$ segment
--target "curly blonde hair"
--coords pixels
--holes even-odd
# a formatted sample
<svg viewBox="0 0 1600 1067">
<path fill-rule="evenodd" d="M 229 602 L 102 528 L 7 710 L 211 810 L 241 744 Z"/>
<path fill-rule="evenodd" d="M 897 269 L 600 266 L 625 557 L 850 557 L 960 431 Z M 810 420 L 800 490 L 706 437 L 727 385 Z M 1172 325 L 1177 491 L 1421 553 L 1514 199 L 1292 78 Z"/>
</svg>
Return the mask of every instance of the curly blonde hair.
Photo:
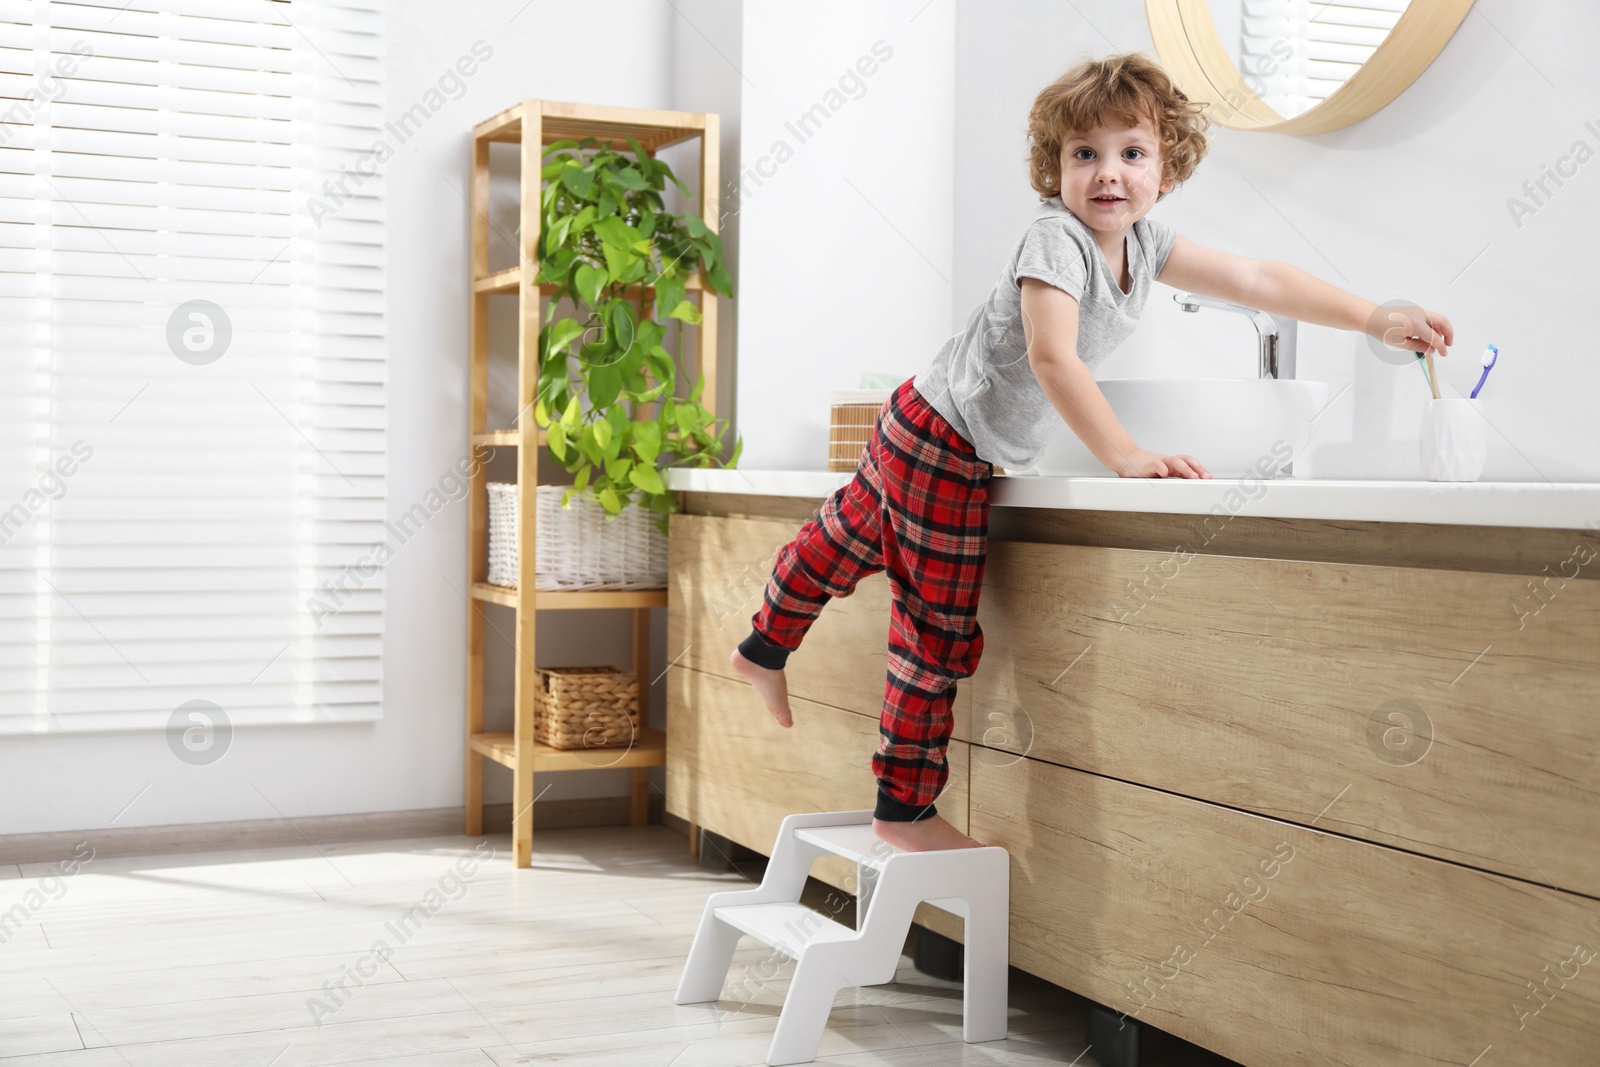
<svg viewBox="0 0 1600 1067">
<path fill-rule="evenodd" d="M 1208 149 L 1206 131 L 1210 124 L 1202 103 L 1192 102 L 1173 82 L 1160 65 L 1142 53 L 1136 52 L 1080 61 L 1038 94 L 1029 113 L 1027 140 L 1030 184 L 1043 200 L 1060 194 L 1060 155 L 1064 141 L 1114 120 L 1131 127 L 1148 120 L 1157 132 L 1162 162 L 1162 181 L 1171 178 L 1176 186 L 1191 176 Z"/>
</svg>

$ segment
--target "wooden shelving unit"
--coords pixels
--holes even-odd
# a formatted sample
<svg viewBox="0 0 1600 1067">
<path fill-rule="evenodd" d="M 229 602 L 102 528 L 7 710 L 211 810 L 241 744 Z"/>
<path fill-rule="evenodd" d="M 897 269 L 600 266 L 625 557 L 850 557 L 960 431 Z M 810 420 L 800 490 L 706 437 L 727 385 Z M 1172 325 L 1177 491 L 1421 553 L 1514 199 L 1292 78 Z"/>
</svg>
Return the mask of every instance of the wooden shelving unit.
<svg viewBox="0 0 1600 1067">
<path fill-rule="evenodd" d="M 528 99 L 475 126 L 473 138 L 471 248 L 472 271 L 470 433 L 473 448 L 517 447 L 520 507 L 518 588 L 487 585 L 487 472 L 481 462 L 470 486 L 467 729 L 464 832 L 475 837 L 482 832 L 484 758 L 506 765 L 514 775 L 512 836 L 515 866 L 531 866 L 535 773 L 613 767 L 632 768 L 630 819 L 638 825 L 648 821 L 648 767 L 665 764 L 665 734 L 646 726 L 629 749 L 559 750 L 534 742 L 533 707 L 536 622 L 540 611 L 624 608 L 633 612 L 633 666 L 639 682 L 641 724 L 649 720 L 650 611 L 667 605 L 667 591 L 534 591 L 537 529 L 534 521 L 539 450 L 547 441 L 531 415 L 538 382 L 539 337 L 544 311 L 540 300 L 557 287 L 536 284 L 543 146 L 560 139 L 593 137 L 627 153 L 630 135 L 652 156 L 664 146 L 700 139 L 698 204 L 707 227 L 718 230 L 719 115 L 632 109 Z M 496 429 L 487 427 L 488 302 L 491 295 L 515 293 L 519 303 L 517 427 Z M 489 271 L 489 145 L 498 141 L 521 144 L 519 263 L 504 270 Z M 511 609 L 516 653 L 513 730 L 492 733 L 483 730 L 483 646 L 489 605 Z M 716 415 L 717 296 L 694 274 L 685 288 L 698 296 L 702 320 L 695 333 L 696 371 L 705 382 L 701 403 Z M 653 297 L 653 286 L 636 286 L 642 312 Z"/>
</svg>

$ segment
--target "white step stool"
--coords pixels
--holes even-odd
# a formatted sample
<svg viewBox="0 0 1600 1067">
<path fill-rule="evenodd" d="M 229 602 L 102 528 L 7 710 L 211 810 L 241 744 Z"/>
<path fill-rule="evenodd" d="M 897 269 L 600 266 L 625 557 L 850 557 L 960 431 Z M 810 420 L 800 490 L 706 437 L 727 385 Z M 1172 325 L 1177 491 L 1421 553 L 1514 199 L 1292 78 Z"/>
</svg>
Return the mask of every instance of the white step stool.
<svg viewBox="0 0 1600 1067">
<path fill-rule="evenodd" d="M 789 815 L 783 821 L 761 885 L 754 889 L 713 893 L 707 902 L 674 999 L 678 1005 L 714 1001 L 720 997 L 738 940 L 747 934 L 798 961 L 766 1060 L 772 1066 L 814 1061 L 836 991 L 846 985 L 869 986 L 892 981 L 918 903 L 925 901 L 965 918 L 963 1037 L 969 1043 L 1006 1038 L 1009 917 L 1009 855 L 996 846 L 908 853 L 881 842 L 873 832 L 871 810 Z M 857 930 L 847 928 L 798 902 L 814 858 L 832 853 L 857 862 Z"/>
</svg>

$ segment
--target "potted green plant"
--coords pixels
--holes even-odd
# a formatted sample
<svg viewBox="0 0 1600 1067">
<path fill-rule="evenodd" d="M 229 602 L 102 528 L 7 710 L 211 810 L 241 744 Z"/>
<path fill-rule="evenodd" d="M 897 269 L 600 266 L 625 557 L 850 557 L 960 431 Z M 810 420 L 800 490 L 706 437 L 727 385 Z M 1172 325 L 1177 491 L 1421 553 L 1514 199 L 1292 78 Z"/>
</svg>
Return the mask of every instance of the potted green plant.
<svg viewBox="0 0 1600 1067">
<path fill-rule="evenodd" d="M 613 518 L 633 501 L 660 514 L 656 526 L 665 533 L 668 515 L 678 510 L 676 494 L 665 486 L 660 472 L 672 466 L 716 466 L 728 426 L 700 404 L 704 379 L 697 378 L 686 398 L 677 396 L 677 363 L 662 344 L 672 318 L 692 326 L 702 321 L 698 308 L 686 296 L 685 279 L 698 269 L 706 289 L 730 297 L 732 289 L 719 236 L 697 215 L 676 216 L 664 211 L 662 196 L 667 179 L 692 196 L 664 161 L 654 159 L 630 136 L 633 159 L 592 137 L 554 141 L 543 152 L 538 281 L 557 284 L 550 307 L 566 299 L 576 311 L 544 324 L 539 337 L 539 380 L 534 411 L 536 425 L 546 429 L 551 455 L 576 477 L 562 499 L 564 508 L 574 493 L 591 495 Z M 627 292 L 654 285 L 650 314 L 641 316 Z M 735 466 L 743 444 L 737 439 L 726 466 Z M 640 406 L 655 403 L 654 417 L 637 418 Z"/>
</svg>

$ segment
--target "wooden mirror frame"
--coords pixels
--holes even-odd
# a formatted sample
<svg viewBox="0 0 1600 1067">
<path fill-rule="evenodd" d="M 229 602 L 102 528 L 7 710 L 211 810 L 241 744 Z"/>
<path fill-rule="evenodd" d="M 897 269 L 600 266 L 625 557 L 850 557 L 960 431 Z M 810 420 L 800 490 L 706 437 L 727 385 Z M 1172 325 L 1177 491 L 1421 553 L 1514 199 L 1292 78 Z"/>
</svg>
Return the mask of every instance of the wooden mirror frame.
<svg viewBox="0 0 1600 1067">
<path fill-rule="evenodd" d="M 1208 104 L 1207 114 L 1216 124 L 1229 129 L 1296 134 L 1316 134 L 1342 129 L 1377 112 L 1409 87 L 1443 49 L 1472 6 L 1473 0 L 1413 0 L 1367 62 L 1331 95 L 1299 115 L 1287 119 L 1265 104 L 1249 86 L 1220 39 L 1206 0 L 1145 0 L 1147 19 L 1158 56 L 1170 76 L 1190 99 Z"/>
</svg>

